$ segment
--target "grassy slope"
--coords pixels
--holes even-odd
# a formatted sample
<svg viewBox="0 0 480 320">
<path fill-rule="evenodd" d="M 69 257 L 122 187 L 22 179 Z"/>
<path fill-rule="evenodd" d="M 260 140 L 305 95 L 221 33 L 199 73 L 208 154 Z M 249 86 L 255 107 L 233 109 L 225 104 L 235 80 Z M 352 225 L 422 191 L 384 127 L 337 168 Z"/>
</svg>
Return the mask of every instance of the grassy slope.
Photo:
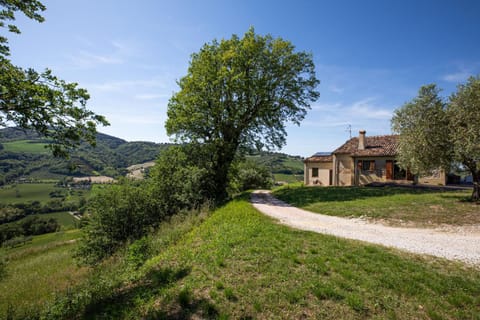
<svg viewBox="0 0 480 320">
<path fill-rule="evenodd" d="M 49 149 L 45 148 L 46 144 L 44 143 L 40 143 L 36 141 L 32 140 L 16 140 L 18 141 L 7 142 L 1 143 L 4 147 L 5 151 L 12 152 L 24 153 L 39 154 L 47 154 L 50 152 Z"/>
<path fill-rule="evenodd" d="M 126 285 L 109 299 L 104 299 L 102 306 L 95 304 L 88 315 L 94 317 L 106 312 L 115 312 L 115 318 L 154 318 L 181 319 L 196 315 L 202 318 L 280 318 L 289 319 L 311 317 L 326 319 L 350 319 L 377 318 L 419 319 L 460 318 L 478 319 L 480 312 L 480 275 L 477 270 L 468 268 L 460 264 L 439 259 L 425 258 L 358 242 L 344 240 L 330 236 L 298 231 L 279 225 L 259 213 L 244 199 L 237 199 L 216 211 L 203 223 L 187 234 L 179 243 L 163 248 L 161 253 L 147 262 L 143 269 L 144 275 L 137 281 Z"/>
<path fill-rule="evenodd" d="M 86 275 L 86 269 L 76 267 L 73 261 L 72 254 L 76 239 L 81 235 L 78 229 L 65 232 L 54 233 L 34 237 L 33 241 L 23 246 L 11 249 L 0 249 L 0 256 L 7 260 L 7 277 L 0 281 L 0 318 L 4 319 L 9 308 L 14 311 L 14 315 L 19 318 L 26 314 L 32 314 L 39 313 L 31 310 L 38 310 L 47 301 L 51 300 L 55 292 L 61 291 L 82 281 Z"/>
<path fill-rule="evenodd" d="M 472 191 L 433 191 L 419 189 L 384 187 L 330 187 L 326 188 L 308 187 L 297 185 L 280 188 L 274 191 L 274 195 L 280 199 L 295 206 L 311 211 L 328 215 L 350 217 L 358 217 L 362 216 L 377 219 L 383 219 L 391 223 L 407 222 L 425 226 L 444 224 L 459 225 L 480 224 L 480 205 L 467 201 Z"/>
</svg>

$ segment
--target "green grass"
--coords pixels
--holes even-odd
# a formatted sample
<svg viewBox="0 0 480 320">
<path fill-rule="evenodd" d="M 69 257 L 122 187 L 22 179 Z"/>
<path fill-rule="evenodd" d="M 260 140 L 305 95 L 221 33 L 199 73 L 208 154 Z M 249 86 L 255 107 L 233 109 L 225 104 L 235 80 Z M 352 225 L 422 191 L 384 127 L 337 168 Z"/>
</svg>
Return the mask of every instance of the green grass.
<svg viewBox="0 0 480 320">
<path fill-rule="evenodd" d="M 0 249 L 0 256 L 7 260 L 6 277 L 0 281 L 0 318 L 6 319 L 8 313 L 15 318 L 22 318 L 27 315 L 38 314 L 38 310 L 47 302 L 52 300 L 55 292 L 62 292 L 80 282 L 85 278 L 87 269 L 75 267 L 71 253 L 76 246 L 75 242 L 80 235 L 79 230 L 71 230 L 66 232 L 48 234 L 34 237 L 31 243 L 12 249 Z"/>
<path fill-rule="evenodd" d="M 309 232 L 297 231 L 278 224 L 257 212 L 245 198 L 238 198 L 212 213 L 204 222 L 192 228 L 183 228 L 190 231 L 174 241 L 163 241 L 163 232 L 158 233 L 156 244 L 157 255 L 149 260 L 132 279 L 99 300 L 93 301 L 79 317 L 83 318 L 108 317 L 119 319 L 146 318 L 167 319 L 202 318 L 238 319 L 263 319 L 280 318 L 287 319 L 310 318 L 333 319 L 480 319 L 480 274 L 478 270 L 455 262 L 409 254 L 386 248 Z"/>
<path fill-rule="evenodd" d="M 441 224 L 460 225 L 480 224 L 480 205 L 468 201 L 471 191 L 437 191 L 399 187 L 305 187 L 301 185 L 290 185 L 274 191 L 274 196 L 294 206 L 318 213 L 335 216 L 348 217 L 364 217 L 382 220 L 392 224 L 408 224 L 424 226 L 437 226 Z"/>
<path fill-rule="evenodd" d="M 62 230 L 66 230 L 76 228 L 76 222 L 80 221 L 76 219 L 68 212 L 55 212 L 53 213 L 37 214 L 29 216 L 19 220 L 18 222 L 20 222 L 24 219 L 26 219 L 32 216 L 37 216 L 41 218 L 46 219 L 52 218 L 56 219 L 61 226 L 62 226 Z"/>
<path fill-rule="evenodd" d="M 39 201 L 43 203 L 57 198 L 51 198 L 49 194 L 53 191 L 60 191 L 64 193 L 68 193 L 68 189 L 56 187 L 54 183 L 26 183 L 24 184 L 7 185 L 0 188 L 0 203 L 5 204 L 22 203 L 30 201 Z M 71 194 L 67 196 L 67 201 L 78 200 L 82 196 L 88 196 L 89 191 L 83 190 L 74 190 Z"/>
<path fill-rule="evenodd" d="M 5 151 L 12 152 L 22 153 L 41 154 L 47 154 L 51 151 L 45 147 L 47 144 L 32 140 L 16 140 L 18 141 L 6 142 L 2 143 Z"/>
<path fill-rule="evenodd" d="M 274 180 L 277 182 L 281 182 L 294 183 L 303 181 L 303 175 L 285 174 L 281 174 L 278 173 L 274 174 Z"/>
</svg>

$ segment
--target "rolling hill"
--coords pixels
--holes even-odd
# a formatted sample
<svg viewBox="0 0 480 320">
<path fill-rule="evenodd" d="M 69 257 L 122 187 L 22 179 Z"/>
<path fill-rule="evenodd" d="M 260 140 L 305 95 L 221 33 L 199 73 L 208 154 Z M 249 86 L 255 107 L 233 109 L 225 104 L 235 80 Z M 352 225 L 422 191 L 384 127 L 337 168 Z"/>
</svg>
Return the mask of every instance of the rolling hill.
<svg viewBox="0 0 480 320">
<path fill-rule="evenodd" d="M 21 177 L 29 179 L 60 179 L 66 176 L 83 176 L 98 175 L 117 176 L 124 175 L 127 167 L 136 164 L 154 160 L 161 151 L 167 148 L 170 144 L 159 144 L 151 142 L 128 142 L 119 138 L 100 133 L 97 134 L 97 146 L 94 148 L 84 142 L 79 148 L 73 152 L 69 160 L 54 158 L 45 146 L 49 142 L 32 131 L 27 131 L 16 128 L 6 128 L 0 130 L 0 184 L 9 183 Z"/>
</svg>

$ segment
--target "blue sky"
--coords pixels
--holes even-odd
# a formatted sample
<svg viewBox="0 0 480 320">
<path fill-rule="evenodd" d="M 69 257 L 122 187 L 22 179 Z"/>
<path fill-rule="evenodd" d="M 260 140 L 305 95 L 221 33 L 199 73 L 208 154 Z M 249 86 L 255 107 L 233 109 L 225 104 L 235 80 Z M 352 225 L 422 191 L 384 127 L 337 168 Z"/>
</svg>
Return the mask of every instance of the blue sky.
<svg viewBox="0 0 480 320">
<path fill-rule="evenodd" d="M 259 34 L 269 34 L 291 41 L 299 51 L 313 52 L 321 96 L 300 126 L 287 125 L 287 144 L 281 151 L 291 154 L 308 156 L 318 151 L 331 151 L 348 139 L 347 125 L 351 125 L 353 136 L 362 128 L 370 135 L 390 134 L 390 117 L 394 110 L 413 98 L 422 84 L 437 83 L 445 97 L 454 91 L 457 84 L 464 82 L 468 76 L 480 74 L 480 18 L 480 1 L 409 1 L 253 1 L 249 0 L 223 1 L 188 1 L 64 0 L 43 0 L 48 9 L 44 14 L 46 21 L 40 24 L 19 16 L 17 22 L 23 34 L 9 36 L 13 63 L 25 67 L 50 68 L 60 77 L 68 81 L 77 82 L 91 93 L 88 108 L 106 116 L 112 125 L 98 130 L 131 141 L 139 140 L 169 142 L 164 128 L 168 100 L 177 89 L 176 81 L 185 75 L 191 53 L 198 51 L 203 44 L 214 39 L 228 38 L 233 34 L 243 35 L 252 25 Z"/>
</svg>

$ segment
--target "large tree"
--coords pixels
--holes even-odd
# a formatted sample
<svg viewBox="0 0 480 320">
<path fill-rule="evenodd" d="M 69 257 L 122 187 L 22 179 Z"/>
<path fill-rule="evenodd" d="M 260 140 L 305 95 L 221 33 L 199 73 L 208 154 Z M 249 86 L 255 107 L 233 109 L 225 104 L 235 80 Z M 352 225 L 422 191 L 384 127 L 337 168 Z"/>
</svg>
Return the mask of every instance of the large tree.
<svg viewBox="0 0 480 320">
<path fill-rule="evenodd" d="M 423 86 L 419 91 L 418 96 L 395 111 L 392 121 L 392 128 L 394 132 L 399 134 L 399 164 L 417 174 L 424 174 L 436 169 L 441 168 L 448 170 L 453 163 L 460 163 L 471 172 L 474 183 L 472 199 L 478 201 L 480 196 L 480 79 L 478 76 L 469 78 L 466 84 L 458 85 L 456 93 L 452 94 L 446 102 L 439 95 L 439 89 L 434 85 Z"/>
<path fill-rule="evenodd" d="M 286 132 L 285 128 L 286 122 L 290 121 L 298 125 L 304 118 L 311 103 L 320 96 L 316 89 L 319 82 L 315 76 L 312 54 L 295 51 L 295 47 L 288 41 L 268 35 L 264 36 L 256 35 L 252 27 L 241 39 L 234 34 L 231 39 L 211 42 L 204 45 L 199 52 L 192 55 L 187 75 L 177 82 L 181 90 L 170 99 L 168 107 L 167 133 L 176 137 L 177 141 L 201 145 L 209 158 L 208 164 L 212 177 L 214 187 L 211 196 L 217 200 L 223 200 L 226 196 L 226 189 L 228 182 L 228 172 L 236 153 L 243 148 L 279 148 L 285 144 Z"/>
<path fill-rule="evenodd" d="M 25 129 L 31 129 L 52 140 L 50 146 L 54 155 L 59 156 L 67 156 L 70 149 L 76 147 L 83 140 L 95 145 L 96 125 L 109 125 L 104 117 L 86 109 L 86 103 L 89 98 L 87 91 L 78 87 L 76 83 L 68 83 L 54 76 L 50 70 L 39 72 L 32 69 L 24 69 L 13 65 L 8 58 L 10 51 L 7 37 L 0 36 L 0 127 L 15 126 Z M 21 12 L 26 16 L 42 23 L 44 19 L 41 13 L 46 8 L 41 2 L 34 0 L 0 0 L 0 28 L 4 28 L 13 33 L 20 33 L 19 29 L 13 23 L 6 23 L 15 21 L 15 12 Z"/>
</svg>

